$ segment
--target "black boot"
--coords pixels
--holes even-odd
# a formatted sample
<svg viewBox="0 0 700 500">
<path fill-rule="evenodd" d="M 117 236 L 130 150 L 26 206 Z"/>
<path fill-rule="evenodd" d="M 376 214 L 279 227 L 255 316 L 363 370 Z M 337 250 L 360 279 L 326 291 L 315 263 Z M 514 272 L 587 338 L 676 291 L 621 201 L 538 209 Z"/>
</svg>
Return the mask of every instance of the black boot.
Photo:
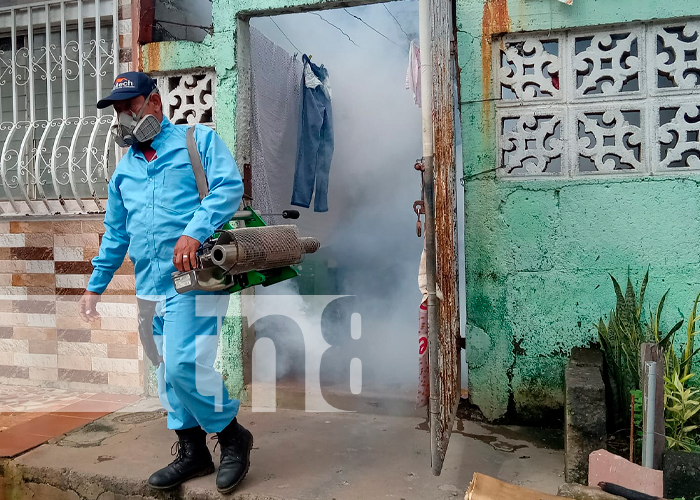
<svg viewBox="0 0 700 500">
<path fill-rule="evenodd" d="M 253 446 L 253 437 L 251 433 L 239 424 L 235 418 L 222 432 L 218 433 L 218 442 L 221 447 L 221 459 L 216 481 L 216 485 L 219 492 L 224 494 L 232 492 L 247 474 L 250 464 L 250 452 Z"/>
<path fill-rule="evenodd" d="M 200 427 L 175 431 L 179 438 L 171 450 L 171 454 L 176 455 L 175 461 L 152 474 L 148 481 L 150 487 L 159 490 L 164 490 L 174 488 L 192 478 L 211 474 L 216 470 L 210 453 L 206 444 L 206 432 Z"/>
</svg>

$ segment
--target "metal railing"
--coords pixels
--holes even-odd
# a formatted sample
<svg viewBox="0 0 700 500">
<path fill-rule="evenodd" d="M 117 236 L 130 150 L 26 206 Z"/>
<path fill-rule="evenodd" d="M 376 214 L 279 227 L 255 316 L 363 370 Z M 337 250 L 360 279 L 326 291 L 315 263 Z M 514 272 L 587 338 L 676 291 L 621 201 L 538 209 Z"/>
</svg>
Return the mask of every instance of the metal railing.
<svg viewBox="0 0 700 500">
<path fill-rule="evenodd" d="M 23 215 L 84 214 L 103 211 L 109 176 L 116 163 L 118 152 L 109 139 L 109 129 L 114 119 L 113 114 L 95 109 L 96 100 L 109 93 L 119 65 L 118 0 L 54 0 L 0 9 L 0 184 L 0 217 Z"/>
</svg>

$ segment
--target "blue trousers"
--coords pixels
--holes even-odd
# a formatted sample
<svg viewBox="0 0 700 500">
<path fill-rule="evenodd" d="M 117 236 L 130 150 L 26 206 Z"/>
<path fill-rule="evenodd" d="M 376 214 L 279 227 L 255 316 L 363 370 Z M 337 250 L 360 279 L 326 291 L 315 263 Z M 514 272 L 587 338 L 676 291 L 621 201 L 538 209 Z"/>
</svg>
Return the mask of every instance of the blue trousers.
<svg viewBox="0 0 700 500">
<path fill-rule="evenodd" d="M 302 100 L 298 138 L 298 145 L 293 188 L 292 205 L 309 208 L 312 196 L 314 194 L 314 211 L 319 212 L 328 212 L 328 203 L 327 199 L 330 169 L 334 148 L 334 138 L 331 101 L 320 86 L 312 89 L 306 87 L 304 78 L 302 78 Z M 322 78 L 326 71 L 308 62 Z"/>
<path fill-rule="evenodd" d="M 230 399 L 221 376 L 214 368 L 221 325 L 228 309 L 229 293 L 215 293 L 191 292 L 166 298 L 158 303 L 153 322 L 153 333 L 157 348 L 163 359 L 157 370 L 158 390 L 160 401 L 168 413 L 168 428 L 178 430 L 201 426 L 207 433 L 220 432 L 235 418 L 239 409 L 239 400 Z"/>
</svg>

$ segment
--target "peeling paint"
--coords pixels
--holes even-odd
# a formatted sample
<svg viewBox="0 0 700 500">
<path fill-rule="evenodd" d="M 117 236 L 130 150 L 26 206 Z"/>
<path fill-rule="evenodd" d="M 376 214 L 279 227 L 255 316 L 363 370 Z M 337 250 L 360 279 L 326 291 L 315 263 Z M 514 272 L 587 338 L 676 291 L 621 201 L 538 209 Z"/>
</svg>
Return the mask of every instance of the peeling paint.
<svg viewBox="0 0 700 500">
<path fill-rule="evenodd" d="M 145 50 L 146 54 L 148 67 L 150 72 L 156 72 L 160 71 L 161 66 L 160 49 L 163 44 L 159 43 L 151 43 L 143 46 L 143 50 Z"/>
<path fill-rule="evenodd" d="M 500 181 L 492 170 L 498 166 L 493 81 L 492 41 L 495 34 L 518 31 L 544 31 L 663 18 L 676 18 L 697 15 L 696 1 L 678 0 L 669 5 L 631 0 L 573 2 L 572 7 L 552 0 L 457 0 L 458 47 L 462 69 L 462 120 L 464 136 L 465 213 L 466 296 L 469 331 L 467 358 L 470 364 L 470 396 L 487 418 L 497 419 L 510 410 L 524 419 L 546 418 L 561 409 L 563 398 L 563 366 L 572 347 L 588 345 L 597 338 L 593 323 L 615 305 L 608 272 L 623 279 L 630 267 L 633 278 L 641 276 L 650 265 L 651 280 L 647 293 L 650 306 L 670 286 L 664 321 L 675 323 L 686 310 L 700 287 L 700 258 L 686 235 L 700 231 L 700 178 L 696 175 L 684 177 L 601 177 L 582 179 Z"/>
<path fill-rule="evenodd" d="M 486 0 L 483 7 L 482 24 L 482 51 L 481 56 L 482 78 L 482 98 L 484 99 L 482 107 L 482 116 L 487 119 L 490 108 L 485 100 L 491 98 L 492 50 L 492 44 L 494 35 L 510 31 L 511 22 L 508 11 L 508 4 L 507 0 Z"/>
<path fill-rule="evenodd" d="M 440 457 L 433 456 L 433 471 L 440 471 L 453 425 L 453 421 L 460 395 L 459 376 L 460 349 L 457 342 L 460 334 L 459 322 L 458 281 L 455 198 L 456 175 L 454 157 L 454 102 L 452 72 L 453 59 L 451 55 L 453 29 L 451 21 L 452 5 L 449 0 L 442 0 L 432 3 L 432 29 L 433 97 L 435 230 L 437 275 L 436 284 L 443 297 L 439 302 L 438 358 L 435 363 L 439 368 L 439 425 L 437 429 L 437 447 L 442 452 Z"/>
</svg>

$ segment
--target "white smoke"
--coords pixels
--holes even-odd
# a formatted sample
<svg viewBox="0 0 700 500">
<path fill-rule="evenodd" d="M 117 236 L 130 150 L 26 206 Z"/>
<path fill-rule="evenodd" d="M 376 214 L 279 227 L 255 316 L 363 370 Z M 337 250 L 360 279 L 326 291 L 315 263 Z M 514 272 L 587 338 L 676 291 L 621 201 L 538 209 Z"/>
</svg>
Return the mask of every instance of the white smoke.
<svg viewBox="0 0 700 500">
<path fill-rule="evenodd" d="M 412 167 L 421 154 L 421 128 L 420 109 L 415 106 L 411 91 L 405 88 L 409 41 L 418 33 L 418 8 L 416 0 L 352 8 L 286 15 L 251 19 L 251 25 L 291 54 L 301 51 L 312 56 L 312 61 L 328 69 L 332 86 L 335 150 L 330 175 L 327 214 L 303 209 L 297 223 L 302 235 L 319 237 L 322 249 L 302 266 L 302 276 L 291 286 L 302 287 L 301 293 L 355 295 L 362 318 L 362 366 L 363 392 L 404 391 L 412 397 L 417 384 L 418 368 L 417 341 L 418 311 L 421 295 L 417 287 L 417 274 L 423 240 L 416 236 L 416 218 L 412 208 L 414 200 L 420 199 L 420 175 Z M 302 309 L 308 306 L 304 298 L 290 292 L 290 284 L 279 284 L 266 289 L 258 287 L 257 294 L 280 294 L 271 314 Z M 278 376 L 294 376 L 294 355 L 277 366 Z M 308 275 L 320 264 L 331 269 L 312 286 Z M 272 356 L 259 357 L 256 352 L 255 364 L 262 366 Z M 265 329 L 287 328 L 280 323 L 267 323 Z M 312 351 L 328 347 L 323 342 L 316 346 L 306 346 Z M 281 340 L 275 349 L 285 351 L 285 344 Z M 373 29 L 354 17 L 359 17 Z"/>
</svg>

